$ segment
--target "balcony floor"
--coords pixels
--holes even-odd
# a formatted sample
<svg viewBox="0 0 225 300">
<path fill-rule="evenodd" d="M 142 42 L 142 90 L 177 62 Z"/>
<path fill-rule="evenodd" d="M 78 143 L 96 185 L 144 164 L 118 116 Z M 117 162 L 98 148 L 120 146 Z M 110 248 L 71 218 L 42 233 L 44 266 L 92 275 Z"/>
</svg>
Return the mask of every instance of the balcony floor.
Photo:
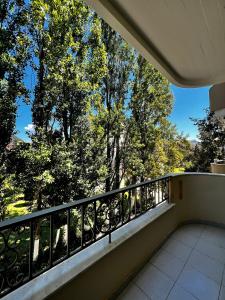
<svg viewBox="0 0 225 300">
<path fill-rule="evenodd" d="M 116 300 L 162 300 L 166 299 L 171 300 L 215 300 L 213 299 L 225 300 L 225 230 L 220 228 L 204 225 L 185 225 L 171 235 L 171 236 L 162 247 L 155 255 L 145 266 Z"/>
</svg>

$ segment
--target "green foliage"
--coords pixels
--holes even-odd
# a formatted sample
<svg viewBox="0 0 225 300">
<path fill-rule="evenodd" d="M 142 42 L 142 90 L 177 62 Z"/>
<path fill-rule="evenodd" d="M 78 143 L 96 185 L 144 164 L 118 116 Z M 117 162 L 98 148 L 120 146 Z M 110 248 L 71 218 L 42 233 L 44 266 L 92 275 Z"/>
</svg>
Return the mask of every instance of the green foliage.
<svg viewBox="0 0 225 300">
<path fill-rule="evenodd" d="M 26 47 L 29 45 L 29 39 L 26 32 L 26 28 L 28 17 L 27 10 L 24 1 L 6 0 L 1 0 L 0 5 L 0 158 L 10 140 L 15 128 L 16 112 L 16 100 L 19 98 L 26 97 L 27 93 L 23 81 L 24 70 L 28 55 Z"/>
<path fill-rule="evenodd" d="M 23 1 L 4 0 L 0 3 L 2 10 L 0 16 L 3 20 L 1 25 L 0 90 L 0 138 L 0 151 L 2 161 L 0 183 L 1 192 L 2 220 L 7 216 L 7 205 L 10 216 L 31 211 L 42 209 L 120 187 L 122 182 L 134 183 L 173 171 L 177 168 L 186 168 L 188 164 L 187 159 L 190 145 L 183 136 L 178 133 L 168 120 L 172 107 L 172 96 L 169 83 L 156 69 L 137 53 L 113 30 L 80 0 L 31 0 L 27 6 Z M 24 98 L 31 106 L 33 124 L 36 132 L 30 133 L 31 143 L 26 143 L 19 140 L 12 149 L 5 149 L 14 132 L 17 102 L 19 98 Z M 35 75 L 35 86 L 28 94 L 24 86 L 23 74 L 28 63 Z M 23 195 L 28 207 L 17 200 Z M 9 35 L 9 39 L 2 38 Z"/>
<path fill-rule="evenodd" d="M 104 160 L 107 169 L 107 173 L 105 185 L 105 190 L 108 191 L 115 188 L 119 188 L 121 182 L 123 178 L 123 174 L 121 174 L 121 166 L 124 154 L 126 140 L 122 138 L 125 134 L 127 124 L 126 107 L 129 95 L 129 92 L 132 87 L 132 70 L 135 59 L 135 54 L 133 49 L 122 39 L 120 35 L 113 30 L 102 20 L 102 34 L 107 54 L 107 73 L 102 80 L 101 85 L 101 97 L 96 100 L 94 108 L 95 108 L 93 119 L 96 127 L 100 131 L 103 149 L 100 148 L 102 152 L 106 149 Z"/>
<path fill-rule="evenodd" d="M 173 172 L 174 168 L 179 167 L 186 167 L 185 154 L 189 146 L 186 141 L 186 149 L 183 143 L 186 139 L 178 134 L 175 127 L 167 120 L 172 108 L 172 95 L 170 89 L 169 82 L 150 64 L 142 57 L 138 54 L 135 70 L 132 95 L 129 107 L 130 111 L 130 117 L 128 121 L 128 134 L 127 153 L 124 164 L 126 171 L 132 179 L 132 182 L 141 181 L 163 175 L 169 172 Z"/>
<path fill-rule="evenodd" d="M 18 200 L 17 202 L 16 198 L 13 202 L 7 205 L 7 218 L 13 218 L 19 216 L 28 214 L 30 212 L 29 207 L 30 206 L 29 202 L 28 202 L 24 200 Z M 24 195 L 22 194 L 18 194 L 19 198 L 23 198 Z"/>
<path fill-rule="evenodd" d="M 199 120 L 197 119 L 193 119 L 194 123 L 198 127 L 200 143 L 196 145 L 191 157 L 193 161 L 193 165 L 190 169 L 190 171 L 207 172 L 209 171 L 210 165 L 215 159 L 219 159 L 225 160 L 225 119 L 221 117 L 217 117 L 211 112 L 207 111 L 207 116 L 203 119 Z"/>
<path fill-rule="evenodd" d="M 0 178 L 1 182 L 0 189 L 0 219 L 1 221 L 5 219 L 10 213 L 10 206 L 13 202 L 14 203 L 20 199 L 23 198 L 23 194 L 21 193 L 21 189 L 17 187 L 15 177 L 15 175 L 13 174 L 6 177 L 5 176 L 3 177 L 1 173 Z"/>
</svg>

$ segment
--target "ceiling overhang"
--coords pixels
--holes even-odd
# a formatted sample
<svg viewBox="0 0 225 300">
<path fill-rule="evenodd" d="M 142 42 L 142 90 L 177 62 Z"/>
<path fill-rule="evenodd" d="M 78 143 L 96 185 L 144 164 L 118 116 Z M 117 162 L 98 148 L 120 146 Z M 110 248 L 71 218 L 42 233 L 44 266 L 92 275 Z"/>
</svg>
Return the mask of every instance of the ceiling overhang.
<svg viewBox="0 0 225 300">
<path fill-rule="evenodd" d="M 150 62 L 168 78 L 174 84 L 186 87 L 194 87 L 205 86 L 225 82 L 225 0 L 134 0 L 85 0 L 102 18 L 121 34 L 124 39 L 134 47 Z"/>
</svg>

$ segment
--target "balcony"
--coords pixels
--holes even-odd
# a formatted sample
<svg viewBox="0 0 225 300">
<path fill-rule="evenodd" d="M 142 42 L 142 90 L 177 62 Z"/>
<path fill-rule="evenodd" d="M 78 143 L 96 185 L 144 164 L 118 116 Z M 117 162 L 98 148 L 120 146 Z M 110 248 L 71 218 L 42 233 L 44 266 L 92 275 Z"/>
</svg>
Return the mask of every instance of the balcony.
<svg viewBox="0 0 225 300">
<path fill-rule="evenodd" d="M 68 299 L 75 295 L 77 299 L 207 299 L 224 299 L 224 282 L 223 275 L 225 260 L 225 233 L 223 229 L 225 224 L 225 200 L 224 196 L 225 188 L 225 175 L 186 173 L 179 175 L 172 175 L 125 188 L 102 195 L 34 213 L 25 217 L 2 222 L 0 226 L 1 244 L 1 294 L 4 299 Z"/>
<path fill-rule="evenodd" d="M 225 253 L 225 230 L 223 229 L 201 224 L 184 225 L 172 234 L 166 241 L 160 249 L 131 282 L 118 299 L 122 300 L 143 299 L 162 299 L 175 300 L 186 299 L 190 300 L 201 299 L 209 300 L 216 299 L 225 299 L 225 277 L 224 273 Z"/>
</svg>

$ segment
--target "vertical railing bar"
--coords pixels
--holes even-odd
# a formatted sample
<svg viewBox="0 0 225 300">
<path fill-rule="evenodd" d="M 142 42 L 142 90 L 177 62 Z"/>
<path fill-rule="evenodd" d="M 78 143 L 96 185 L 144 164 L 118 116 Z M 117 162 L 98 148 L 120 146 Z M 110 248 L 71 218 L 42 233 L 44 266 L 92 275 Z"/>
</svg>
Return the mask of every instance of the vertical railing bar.
<svg viewBox="0 0 225 300">
<path fill-rule="evenodd" d="M 160 179 L 159 183 L 160 185 L 160 200 L 161 198 L 160 202 L 163 202 L 163 198 L 162 191 L 163 187 L 163 183 Z"/>
<path fill-rule="evenodd" d="M 111 236 L 111 231 L 110 229 L 108 234 L 109 238 L 109 241 L 108 239 L 110 245 L 112 241 Z"/>
<path fill-rule="evenodd" d="M 134 202 L 135 206 L 134 204 L 135 214 L 135 218 L 137 215 L 137 190 L 135 187 L 134 192 L 135 196 L 134 198 Z"/>
<path fill-rule="evenodd" d="M 81 205 L 81 248 L 85 247 L 84 246 L 84 205 Z"/>
<path fill-rule="evenodd" d="M 129 190 L 128 193 L 128 198 L 129 212 L 128 220 L 130 221 L 131 217 L 132 210 L 131 199 L 131 190 Z"/>
<path fill-rule="evenodd" d="M 154 201 L 155 205 L 154 203 L 155 207 L 157 205 L 156 198 L 156 185 L 154 181 L 153 186 L 153 191 L 154 197 Z"/>
<path fill-rule="evenodd" d="M 155 206 L 154 192 L 154 188 L 153 184 L 150 184 L 151 188 L 150 187 L 151 195 L 151 208 L 154 208 Z"/>
<path fill-rule="evenodd" d="M 146 204 L 145 209 L 146 213 L 148 210 L 148 185 L 146 185 L 145 188 L 145 197 L 146 201 L 145 199 L 146 203 L 145 206 Z"/>
<path fill-rule="evenodd" d="M 110 197 L 109 204 L 109 243 L 110 245 L 112 240 L 111 237 L 111 203 L 112 199 Z"/>
<path fill-rule="evenodd" d="M 147 187 L 147 191 L 146 198 L 147 204 L 146 205 L 148 211 L 150 208 L 149 202 L 150 196 L 150 191 L 149 193 L 150 189 L 150 185 L 148 183 Z"/>
<path fill-rule="evenodd" d="M 170 177 L 166 179 L 167 187 L 167 202 L 170 203 L 171 201 L 171 177 Z"/>
<path fill-rule="evenodd" d="M 144 190 L 145 204 L 144 210 L 146 213 L 147 209 L 147 185 L 144 186 Z"/>
<path fill-rule="evenodd" d="M 165 199 L 165 192 L 164 194 L 165 190 L 166 184 L 165 180 L 162 180 L 162 189 L 161 187 L 162 201 L 166 200 Z"/>
<path fill-rule="evenodd" d="M 97 216 L 96 205 L 96 201 L 98 200 L 95 200 L 94 203 L 94 238 L 95 242 L 97 238 Z"/>
<path fill-rule="evenodd" d="M 167 201 L 168 201 L 167 196 L 166 197 L 168 190 L 167 192 L 168 187 L 167 180 L 164 180 L 164 200 Z"/>
<path fill-rule="evenodd" d="M 50 243 L 49 254 L 49 258 L 50 268 L 52 267 L 53 261 L 53 214 L 51 214 L 50 217 Z"/>
<path fill-rule="evenodd" d="M 160 198 L 160 190 L 159 179 L 157 183 L 159 184 L 157 184 L 158 186 L 158 203 L 156 204 L 159 204 L 161 202 L 159 196 Z"/>
<path fill-rule="evenodd" d="M 167 189 L 167 182 L 165 179 L 163 182 L 163 201 L 167 201 L 167 195 L 166 197 Z"/>
<path fill-rule="evenodd" d="M 122 225 L 124 222 L 124 191 L 121 195 L 122 198 L 121 203 L 121 212 L 122 216 L 121 221 Z"/>
<path fill-rule="evenodd" d="M 159 203 L 162 203 L 162 184 L 161 180 L 158 181 L 159 193 Z"/>
<path fill-rule="evenodd" d="M 71 256 L 70 255 L 70 208 L 68 208 L 67 211 L 67 257 Z"/>
<path fill-rule="evenodd" d="M 30 226 L 30 237 L 29 254 L 29 280 L 33 279 L 32 278 L 33 262 L 33 257 L 34 241 L 34 225 L 32 220 L 31 219 Z"/>
</svg>

